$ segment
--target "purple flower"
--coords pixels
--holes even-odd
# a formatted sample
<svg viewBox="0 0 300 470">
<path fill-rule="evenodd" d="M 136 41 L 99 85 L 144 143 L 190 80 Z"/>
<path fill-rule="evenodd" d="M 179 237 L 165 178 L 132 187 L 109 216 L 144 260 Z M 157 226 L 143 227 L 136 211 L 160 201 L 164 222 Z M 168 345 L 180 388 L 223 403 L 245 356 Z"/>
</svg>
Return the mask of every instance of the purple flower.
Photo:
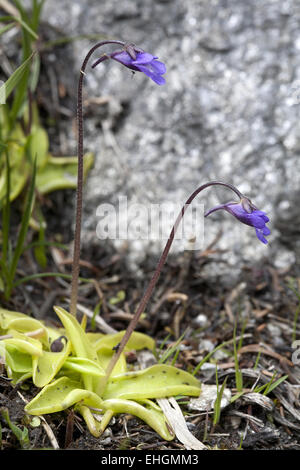
<svg viewBox="0 0 300 470">
<path fill-rule="evenodd" d="M 205 214 L 205 217 L 218 210 L 223 209 L 230 213 L 235 217 L 241 222 L 247 225 L 255 227 L 257 238 L 266 245 L 268 242 L 265 237 L 271 233 L 269 229 L 265 224 L 270 221 L 265 212 L 257 209 L 251 202 L 248 198 L 242 196 L 240 202 L 231 202 L 217 206 L 210 210 Z"/>
<path fill-rule="evenodd" d="M 157 57 L 145 52 L 133 45 L 129 44 L 130 45 L 125 45 L 123 50 L 121 51 L 114 52 L 106 56 L 106 58 L 110 58 L 115 60 L 132 70 L 142 72 L 150 78 L 159 85 L 165 84 L 165 80 L 162 76 L 166 71 L 166 67 L 164 63 L 157 60 Z M 93 68 L 100 63 L 101 59 L 99 59 L 93 64 Z"/>
</svg>

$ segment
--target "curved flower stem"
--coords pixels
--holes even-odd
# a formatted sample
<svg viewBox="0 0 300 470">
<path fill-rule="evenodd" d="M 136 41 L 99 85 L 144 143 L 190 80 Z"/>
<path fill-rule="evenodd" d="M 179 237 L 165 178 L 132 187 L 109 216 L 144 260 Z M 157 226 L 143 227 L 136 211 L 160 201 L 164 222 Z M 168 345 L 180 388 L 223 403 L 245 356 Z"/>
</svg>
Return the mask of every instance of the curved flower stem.
<svg viewBox="0 0 300 470">
<path fill-rule="evenodd" d="M 94 52 L 98 48 L 108 44 L 114 44 L 124 46 L 125 42 L 114 40 L 105 40 L 107 41 L 102 41 L 94 45 L 89 51 L 82 64 L 78 83 L 77 102 L 78 144 L 78 174 L 77 179 L 76 202 L 75 228 L 73 254 L 71 290 L 70 313 L 76 317 L 76 309 L 78 293 L 78 284 L 79 274 L 81 229 L 82 213 L 83 183 L 83 111 L 82 98 L 83 80 L 87 64 L 91 56 Z M 103 55 L 99 60 L 99 62 L 108 59 L 108 56 Z"/>
<path fill-rule="evenodd" d="M 106 372 L 105 382 L 101 382 L 101 387 L 104 387 L 113 369 L 130 337 L 136 326 L 141 315 L 144 311 L 160 275 L 162 269 L 165 262 L 174 239 L 175 234 L 179 224 L 181 221 L 187 208 L 199 193 L 210 186 L 219 185 L 227 187 L 236 193 L 239 198 L 244 197 L 234 186 L 228 183 L 224 183 L 219 181 L 212 181 L 202 185 L 192 193 L 181 210 L 170 233 L 169 237 L 152 278 L 143 296 L 134 316 L 129 324 L 125 333 L 114 355 L 108 365 Z"/>
</svg>

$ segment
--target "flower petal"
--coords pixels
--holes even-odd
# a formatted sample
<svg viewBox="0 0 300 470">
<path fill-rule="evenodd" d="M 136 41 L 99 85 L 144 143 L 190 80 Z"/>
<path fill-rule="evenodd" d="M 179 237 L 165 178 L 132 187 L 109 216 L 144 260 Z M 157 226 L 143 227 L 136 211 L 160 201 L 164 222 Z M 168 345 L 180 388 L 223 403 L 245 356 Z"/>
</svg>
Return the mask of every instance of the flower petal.
<svg viewBox="0 0 300 470">
<path fill-rule="evenodd" d="M 149 53 L 143 52 L 138 52 L 137 55 L 136 59 L 133 61 L 136 66 L 140 65 L 147 64 L 151 63 L 153 60 L 157 58 Z"/>
<path fill-rule="evenodd" d="M 150 69 L 152 68 L 147 66 L 141 65 L 140 66 L 139 64 L 138 69 L 150 78 L 156 83 L 159 85 L 165 84 L 165 80 L 162 76 L 155 72 Z"/>
<path fill-rule="evenodd" d="M 153 60 L 150 65 L 150 66 L 153 70 L 155 72 L 161 75 L 165 73 L 166 73 L 166 67 L 164 63 L 160 61 L 156 60 Z"/>
<path fill-rule="evenodd" d="M 258 229 L 256 229 L 256 234 L 259 240 L 265 244 L 269 243 L 268 242 L 264 237 L 262 231 Z"/>
<path fill-rule="evenodd" d="M 143 72 L 146 75 L 159 85 L 165 84 L 165 79 L 161 75 L 165 73 L 166 69 L 165 65 L 161 62 L 156 60 L 158 58 L 146 52 L 137 52 L 136 59 L 133 59 L 127 51 L 118 51 L 111 54 L 110 57 L 115 60 L 121 63 L 132 70 Z"/>
<path fill-rule="evenodd" d="M 255 211 L 250 214 L 248 214 L 248 220 L 252 223 L 250 224 L 256 228 L 262 229 L 265 225 L 265 221 L 263 220 L 261 216 L 256 214 L 256 211 Z"/>
<path fill-rule="evenodd" d="M 271 232 L 270 230 L 266 225 L 262 230 L 262 233 L 267 236 L 268 234 L 269 236 Z"/>
<path fill-rule="evenodd" d="M 135 62 L 129 54 L 125 51 L 120 51 L 122 52 L 116 52 L 111 54 L 110 57 L 115 60 L 116 60 L 122 64 L 134 70 L 138 70 L 136 66 L 133 65 L 134 61 Z"/>
<path fill-rule="evenodd" d="M 257 210 L 255 211 L 257 215 L 260 215 L 262 219 L 266 222 L 269 222 L 269 219 L 264 211 Z"/>
</svg>

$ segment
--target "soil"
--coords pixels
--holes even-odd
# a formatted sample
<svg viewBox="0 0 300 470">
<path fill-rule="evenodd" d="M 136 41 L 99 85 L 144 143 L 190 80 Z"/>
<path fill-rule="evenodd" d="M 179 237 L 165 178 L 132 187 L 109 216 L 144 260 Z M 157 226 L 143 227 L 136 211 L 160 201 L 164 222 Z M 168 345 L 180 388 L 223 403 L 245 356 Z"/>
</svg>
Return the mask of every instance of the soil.
<svg viewBox="0 0 300 470">
<path fill-rule="evenodd" d="M 148 308 L 148 315 L 138 329 L 154 337 L 158 345 L 168 337 L 166 347 L 173 343 L 185 332 L 176 366 L 192 371 L 211 348 L 233 338 L 234 326 L 237 322 L 236 336 L 244 336 L 239 353 L 239 364 L 243 377 L 243 390 L 248 391 L 254 386 L 266 384 L 276 371 L 276 380 L 284 375 L 289 376 L 267 396 L 274 403 L 271 411 L 254 402 L 244 402 L 242 397 L 222 410 L 219 423 L 214 427 L 212 413 L 191 411 L 184 404 L 181 409 L 187 413 L 190 431 L 205 445 L 222 449 L 300 449 L 299 399 L 300 381 L 300 367 L 292 363 L 292 337 L 294 318 L 298 305 L 297 298 L 288 286 L 291 277 L 299 279 L 299 273 L 292 271 L 276 271 L 271 265 L 263 264 L 244 268 L 242 277 L 235 285 L 225 286 L 218 279 L 208 279 L 202 274 L 210 263 L 218 263 L 218 250 L 216 246 L 205 252 L 191 252 L 181 257 L 169 258 Z M 96 438 L 90 435 L 81 417 L 70 410 L 44 416 L 52 430 L 61 449 L 93 449 L 97 450 L 152 449 L 185 449 L 177 439 L 166 443 L 139 419 L 126 415 L 115 416 L 102 437 Z M 91 276 L 91 270 L 103 293 L 103 319 L 117 330 L 124 329 L 146 286 L 154 269 L 153 260 L 148 260 L 143 279 L 137 280 L 126 270 L 125 257 L 97 245 L 83 249 L 82 260 L 88 261 L 88 267 L 82 269 L 82 275 Z M 63 305 L 68 295 L 69 284 L 58 279 L 49 278 L 35 281 L 16 291 L 12 302 L 4 306 L 12 309 L 30 313 L 35 317 L 55 321 L 51 306 L 48 301 L 50 295 L 53 304 Z M 30 400 L 38 391 L 30 381 L 13 388 L 4 371 L 0 378 L 1 405 L 8 409 L 11 421 L 21 427 L 26 426 L 29 432 L 30 448 L 41 449 L 52 447 L 49 438 L 42 426 L 32 427 L 24 411 L 24 400 Z M 236 392 L 233 345 L 225 347 L 226 354 L 214 356 L 220 385 L 226 379 L 226 387 L 230 389 L 233 396 Z M 21 448 L 20 443 L 2 418 L 2 450 L 12 450 Z M 80 302 L 92 309 L 99 300 L 95 287 L 82 285 L 80 289 Z M 213 367 L 198 371 L 197 376 L 203 384 L 215 384 L 215 371 Z M 110 305 L 109 300 L 121 290 L 126 291 L 126 299 L 116 306 Z M 136 358 L 133 352 L 129 359 L 134 362 Z M 260 347 L 262 352 L 257 363 Z M 299 323 L 296 330 L 299 335 Z"/>
</svg>

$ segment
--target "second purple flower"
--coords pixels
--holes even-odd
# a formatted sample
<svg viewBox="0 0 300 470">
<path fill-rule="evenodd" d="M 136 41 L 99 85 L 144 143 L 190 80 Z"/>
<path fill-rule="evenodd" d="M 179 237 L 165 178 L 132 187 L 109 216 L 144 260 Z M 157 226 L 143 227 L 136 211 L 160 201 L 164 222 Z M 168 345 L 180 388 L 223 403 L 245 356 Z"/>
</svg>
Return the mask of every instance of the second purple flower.
<svg viewBox="0 0 300 470">
<path fill-rule="evenodd" d="M 270 221 L 265 212 L 257 209 L 251 202 L 248 198 L 244 197 L 238 202 L 231 202 L 219 205 L 208 211 L 205 215 L 205 217 L 218 210 L 223 209 L 230 213 L 241 222 L 247 225 L 251 226 L 255 228 L 257 237 L 262 243 L 267 244 L 268 242 L 265 236 L 270 235 L 270 230 L 265 224 Z"/>
</svg>

